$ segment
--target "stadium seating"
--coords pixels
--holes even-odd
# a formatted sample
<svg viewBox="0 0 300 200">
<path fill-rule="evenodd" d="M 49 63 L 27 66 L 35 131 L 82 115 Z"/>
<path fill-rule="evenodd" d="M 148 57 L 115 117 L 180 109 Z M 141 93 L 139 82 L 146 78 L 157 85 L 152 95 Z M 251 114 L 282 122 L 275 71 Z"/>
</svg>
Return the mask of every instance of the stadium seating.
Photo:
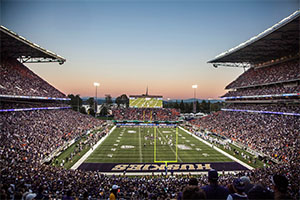
<svg viewBox="0 0 300 200">
<path fill-rule="evenodd" d="M 55 88 L 35 74 L 25 66 L 16 60 L 8 58 L 4 59 L 1 59 L 0 70 L 1 79 L 0 80 L 0 94 L 9 95 L 19 95 L 30 96 L 51 97 L 59 97 L 63 98 L 66 97 L 64 94 Z"/>
<path fill-rule="evenodd" d="M 63 103 L 55 102 L 51 103 L 39 102 L 22 102 L 18 100 L 10 100 L 6 101 L 0 101 L 0 109 L 10 109 L 33 108 L 37 108 L 54 107 L 67 107 L 70 106 Z"/>
<path fill-rule="evenodd" d="M 162 108 L 118 108 L 113 110 L 113 114 L 115 119 L 118 120 L 142 120 L 157 121 L 155 120 L 164 121 L 171 121 L 178 120 L 179 115 L 180 113 L 176 109 Z"/>
<path fill-rule="evenodd" d="M 86 133 L 86 131 L 102 124 L 102 122 L 92 117 L 87 116 L 68 109 L 69 110 L 48 110 L 32 111 L 10 112 L 0 113 L 1 129 L 0 127 L 1 133 L 6 133 L 1 135 L 1 145 L 11 151 L 18 152 L 24 152 L 24 159 L 28 159 L 38 161 L 42 160 L 57 148 L 66 142 L 82 135 Z"/>
<path fill-rule="evenodd" d="M 194 120 L 192 124 L 203 130 L 207 130 L 226 137 L 245 145 L 252 149 L 263 153 L 279 161 L 279 164 L 271 164 L 271 166 L 267 168 L 256 169 L 251 173 L 252 179 L 258 182 L 263 181 L 261 180 L 267 181 L 270 176 L 277 173 L 286 175 L 292 183 L 290 189 L 292 192 L 292 196 L 296 198 L 299 189 L 300 171 L 299 164 L 300 166 L 300 155 L 299 148 L 300 144 L 298 139 L 300 132 L 300 122 L 299 117 L 295 116 L 264 114 L 241 112 L 233 112 L 219 111 L 209 116 Z M 289 107 L 285 108 L 278 105 L 272 108 L 272 106 L 252 105 L 239 105 L 241 106 L 232 105 L 231 108 L 246 108 L 256 110 L 268 110 L 272 109 L 276 110 L 283 110 L 293 112 L 294 107 Z M 296 111 L 297 113 L 299 110 L 299 106 Z"/>
<path fill-rule="evenodd" d="M 139 177 L 117 176 L 107 176 L 94 171 L 69 170 L 44 164 L 40 162 L 55 149 L 67 142 L 86 133 L 90 128 L 103 125 L 104 122 L 71 110 L 41 110 L 36 111 L 4 112 L 0 113 L 0 169 L 0 199 L 20 199 L 32 189 L 32 194 L 40 198 L 62 199 L 67 196 L 76 197 L 80 199 L 107 199 L 113 184 L 121 186 L 118 198 L 147 199 L 163 199 L 180 198 L 184 187 L 189 184 L 190 176 L 143 176 Z M 260 183 L 267 187 L 271 187 L 272 183 L 270 176 L 276 173 L 285 174 L 290 181 L 289 194 L 295 198 L 299 198 L 299 183 L 300 177 L 299 160 L 299 138 L 300 122 L 299 117 L 280 115 L 254 114 L 241 112 L 227 112 L 221 111 L 214 114 L 192 122 L 193 125 L 209 130 L 233 139 L 274 158 L 280 160 L 280 164 L 271 165 L 264 168 L 232 174 L 223 174 L 219 179 L 219 184 L 224 186 L 232 184 L 235 177 L 248 176 L 253 183 Z M 1 87 L 0 94 L 5 94 L 37 96 L 66 97 L 64 95 L 36 75 L 23 65 L 15 61 L 1 62 L 1 74 L 4 78 L 0 82 Z M 179 113 L 176 109 L 130 109 L 117 109 L 113 111 L 116 119 L 153 120 L 176 120 Z M 298 108 L 292 107 L 269 106 L 247 105 L 243 108 L 252 109 L 290 111 Z M 2 108 L 20 108 L 30 106 L 21 103 L 17 104 L 2 104 Z M 197 178 L 200 186 L 208 184 L 208 177 L 200 174 Z M 241 108 L 246 105 L 230 105 L 229 108 Z M 13 82 L 17 83 L 18 87 L 14 87 Z M 100 138 L 94 138 L 94 143 Z M 43 104 L 47 106 L 54 104 Z"/>
<path fill-rule="evenodd" d="M 242 112 L 229 112 L 221 111 L 209 116 L 193 122 L 203 129 L 206 129 L 221 135 L 225 136 L 241 143 L 255 150 L 262 152 L 267 155 L 271 156 L 282 161 L 283 160 L 288 162 L 290 159 L 298 154 L 296 147 L 300 145 L 297 137 L 300 133 L 300 124 L 299 117 L 295 116 L 250 113 Z"/>
<path fill-rule="evenodd" d="M 299 80 L 300 78 L 300 70 L 299 61 L 297 60 L 292 60 L 294 61 L 290 61 L 266 67 L 256 68 L 251 68 L 241 75 L 235 80 L 229 84 L 226 88 L 227 89 L 242 87 L 259 85 L 273 83 L 281 82 L 285 82 L 293 80 Z"/>
<path fill-rule="evenodd" d="M 280 112 L 289 113 L 295 113 L 299 114 L 300 112 L 300 107 L 299 105 L 289 104 L 241 104 L 236 103 L 232 104 L 228 104 L 224 107 L 227 109 L 237 109 L 244 110 L 263 111 Z"/>
<path fill-rule="evenodd" d="M 267 86 L 251 87 L 247 88 L 239 89 L 235 91 L 230 91 L 228 92 L 224 95 L 221 97 L 229 97 L 234 96 L 232 97 L 241 96 L 245 96 L 264 95 L 268 95 L 294 93 L 299 93 L 300 91 L 300 85 L 296 86 L 289 87 L 285 87 L 282 85 L 271 85 Z"/>
</svg>

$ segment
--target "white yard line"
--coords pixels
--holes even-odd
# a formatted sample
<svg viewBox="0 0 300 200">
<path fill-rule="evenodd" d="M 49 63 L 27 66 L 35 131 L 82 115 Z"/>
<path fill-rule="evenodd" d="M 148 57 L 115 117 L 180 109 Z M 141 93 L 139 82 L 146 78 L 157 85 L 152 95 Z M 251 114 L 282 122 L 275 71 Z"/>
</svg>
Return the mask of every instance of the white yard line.
<svg viewBox="0 0 300 200">
<path fill-rule="evenodd" d="M 109 133 L 100 139 L 93 147 L 94 148 L 92 148 L 81 157 L 81 158 L 70 168 L 74 170 L 76 169 L 87 159 L 100 144 L 113 132 L 116 127 L 115 125 L 109 132 Z"/>
<path fill-rule="evenodd" d="M 142 154 L 142 150 L 141 147 L 142 149 L 141 139 L 140 126 L 139 129 L 139 150 L 140 160 L 141 164 L 143 160 Z"/>
<path fill-rule="evenodd" d="M 157 129 L 158 131 L 162 137 L 166 142 L 171 149 L 172 151 L 175 155 L 176 157 L 176 152 L 174 150 L 168 143 L 168 142 L 159 130 L 157 127 Z M 181 157 L 180 159 L 179 155 L 177 155 L 179 161 L 180 160 L 182 163 Z M 176 148 L 178 148 L 177 146 Z"/>
<path fill-rule="evenodd" d="M 144 106 L 146 102 L 146 100 L 145 98 L 143 102 L 142 100 L 140 101 L 144 103 L 140 106 L 143 107 L 144 107 Z"/>
<path fill-rule="evenodd" d="M 179 126 L 180 129 L 191 135 L 195 138 L 199 140 L 205 144 L 209 146 L 214 148 L 217 151 L 221 153 L 227 157 L 242 165 L 247 168 L 251 170 L 255 169 L 254 168 L 238 159 L 222 150 L 215 146 L 214 146 L 208 142 L 197 136 L 188 131 L 183 128 Z"/>
<path fill-rule="evenodd" d="M 156 100 L 155 103 L 154 107 L 158 107 L 159 105 L 159 100 Z"/>
</svg>

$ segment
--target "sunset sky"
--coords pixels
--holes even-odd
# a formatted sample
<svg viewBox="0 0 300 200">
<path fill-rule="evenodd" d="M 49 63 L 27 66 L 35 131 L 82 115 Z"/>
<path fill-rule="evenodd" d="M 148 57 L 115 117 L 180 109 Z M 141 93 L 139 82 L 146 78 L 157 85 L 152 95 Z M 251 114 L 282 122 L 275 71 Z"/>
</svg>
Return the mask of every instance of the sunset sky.
<svg viewBox="0 0 300 200">
<path fill-rule="evenodd" d="M 247 40 L 263 31 L 299 9 L 299 0 L 234 0 L 230 1 L 220 0 L 162 0 L 108 0 L 104 1 L 96 0 L 32 1 L 26 0 L 12 1 L 1 0 L 1 24 L 22 36 L 39 45 L 66 58 L 66 63 L 62 65 L 56 63 L 46 64 L 25 64 L 32 70 L 51 84 L 66 94 L 79 94 L 83 96 L 94 96 L 95 90 L 92 82 L 100 82 L 98 96 L 102 97 L 106 94 L 110 94 L 114 97 L 124 94 L 143 94 L 148 84 L 150 94 L 162 95 L 166 98 L 177 99 L 193 98 L 192 84 L 198 84 L 197 98 L 217 98 L 225 93 L 224 87 L 242 73 L 244 69 L 220 67 L 216 69 L 206 62 L 221 53 Z"/>
</svg>

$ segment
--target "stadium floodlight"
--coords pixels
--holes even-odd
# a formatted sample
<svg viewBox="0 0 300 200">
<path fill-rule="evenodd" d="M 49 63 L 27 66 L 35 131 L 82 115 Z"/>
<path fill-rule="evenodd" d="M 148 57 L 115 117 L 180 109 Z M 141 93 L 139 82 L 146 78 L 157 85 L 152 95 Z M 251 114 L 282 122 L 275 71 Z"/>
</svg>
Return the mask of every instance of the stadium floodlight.
<svg viewBox="0 0 300 200">
<path fill-rule="evenodd" d="M 194 90 L 194 99 L 193 108 L 193 112 L 196 113 L 196 90 L 198 86 L 195 84 L 196 85 L 192 85 L 192 87 Z"/>
<path fill-rule="evenodd" d="M 100 86 L 100 83 L 94 82 L 94 85 L 96 89 L 95 92 L 94 108 L 95 116 L 96 118 L 97 106 L 97 87 Z"/>
</svg>

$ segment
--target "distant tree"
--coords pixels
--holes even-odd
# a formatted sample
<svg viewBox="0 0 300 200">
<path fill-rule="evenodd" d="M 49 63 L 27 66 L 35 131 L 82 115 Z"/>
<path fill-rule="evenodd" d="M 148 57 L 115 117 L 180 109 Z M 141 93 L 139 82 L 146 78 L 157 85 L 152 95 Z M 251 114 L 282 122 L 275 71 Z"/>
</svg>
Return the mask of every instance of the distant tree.
<svg viewBox="0 0 300 200">
<path fill-rule="evenodd" d="M 207 102 L 204 100 L 203 100 L 200 105 L 200 108 L 201 112 L 205 113 L 209 113 L 210 111 L 210 102 L 209 101 Z"/>
<path fill-rule="evenodd" d="M 76 111 L 79 111 L 81 106 L 82 106 L 83 101 L 82 100 L 78 94 L 75 96 L 73 94 L 69 94 L 68 96 L 71 100 L 69 101 L 69 105 L 71 105 L 72 109 Z"/>
<path fill-rule="evenodd" d="M 85 107 L 81 107 L 80 109 L 80 113 L 87 114 Z"/>
<path fill-rule="evenodd" d="M 93 108 L 89 108 L 88 110 L 88 114 L 94 116 L 95 116 L 95 112 Z"/>
<path fill-rule="evenodd" d="M 91 98 L 87 99 L 86 103 L 87 101 L 87 104 L 91 107 L 89 108 L 94 108 L 94 98 L 93 97 L 89 97 Z"/>
<path fill-rule="evenodd" d="M 100 116 L 107 116 L 108 114 L 108 110 L 107 106 L 103 106 L 103 107 L 100 112 Z"/>
<path fill-rule="evenodd" d="M 179 109 L 180 107 L 177 101 L 177 99 L 175 103 L 174 102 L 174 107 L 175 109 Z"/>
<path fill-rule="evenodd" d="M 210 113 L 211 111 L 211 103 L 212 102 L 208 101 L 207 106 L 207 112 L 205 113 Z"/>
<path fill-rule="evenodd" d="M 124 94 L 120 95 L 119 97 L 117 97 L 115 101 L 118 105 L 119 106 L 121 104 L 125 104 L 127 108 L 129 105 L 129 99 L 126 94 Z"/>
<path fill-rule="evenodd" d="M 110 94 L 106 94 L 105 97 L 105 103 L 108 104 L 112 104 L 112 98 Z"/>
<path fill-rule="evenodd" d="M 216 103 L 211 103 L 211 112 L 215 112 L 221 110 L 221 109 L 224 105 L 224 103 L 222 102 L 214 102 Z"/>
<path fill-rule="evenodd" d="M 200 105 L 198 99 L 196 102 L 196 111 L 197 113 L 200 112 Z"/>
<path fill-rule="evenodd" d="M 181 111 L 181 112 L 185 112 L 185 103 L 184 105 L 183 100 L 181 100 L 179 107 Z"/>
</svg>

